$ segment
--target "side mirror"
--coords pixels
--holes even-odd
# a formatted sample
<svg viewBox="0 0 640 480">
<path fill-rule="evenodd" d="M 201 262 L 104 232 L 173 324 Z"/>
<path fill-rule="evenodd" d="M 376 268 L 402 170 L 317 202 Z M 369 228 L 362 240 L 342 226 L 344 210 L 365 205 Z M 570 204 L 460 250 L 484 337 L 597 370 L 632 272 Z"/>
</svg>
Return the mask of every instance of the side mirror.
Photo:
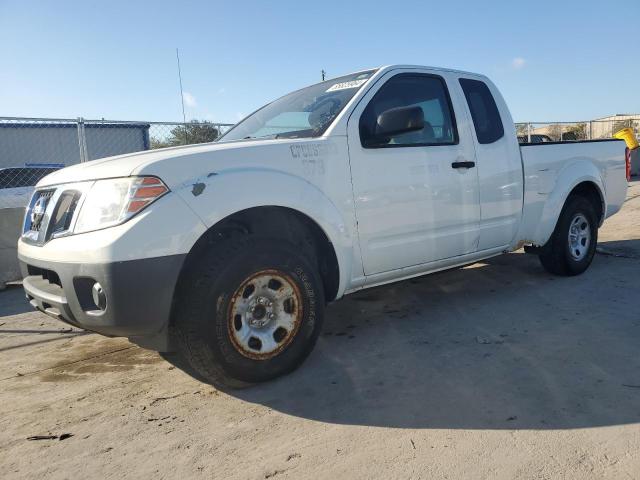
<svg viewBox="0 0 640 480">
<path fill-rule="evenodd" d="M 422 130 L 424 127 L 424 114 L 422 108 L 416 106 L 411 107 L 397 107 L 385 111 L 378 116 L 375 128 L 374 141 L 380 140 L 397 135 L 410 132 Z"/>
</svg>

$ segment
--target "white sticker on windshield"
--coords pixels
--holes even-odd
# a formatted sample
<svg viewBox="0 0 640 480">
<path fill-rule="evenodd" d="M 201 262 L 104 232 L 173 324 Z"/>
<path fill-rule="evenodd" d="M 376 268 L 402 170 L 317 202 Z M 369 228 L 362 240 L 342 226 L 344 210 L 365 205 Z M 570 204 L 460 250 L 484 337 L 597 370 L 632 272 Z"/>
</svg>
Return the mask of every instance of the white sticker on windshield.
<svg viewBox="0 0 640 480">
<path fill-rule="evenodd" d="M 356 80 L 338 83 L 331 86 L 326 92 L 330 92 L 339 90 L 355 88 L 359 87 L 365 83 L 369 79 L 362 79 L 360 80 Z"/>
</svg>

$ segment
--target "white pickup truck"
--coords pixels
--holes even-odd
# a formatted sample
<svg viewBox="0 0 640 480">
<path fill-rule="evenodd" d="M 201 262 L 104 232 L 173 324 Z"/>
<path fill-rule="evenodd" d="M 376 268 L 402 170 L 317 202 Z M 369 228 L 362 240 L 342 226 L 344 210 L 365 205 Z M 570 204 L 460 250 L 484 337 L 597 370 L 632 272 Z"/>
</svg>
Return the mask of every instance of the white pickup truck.
<svg viewBox="0 0 640 480">
<path fill-rule="evenodd" d="M 416 66 L 387 66 L 340 77 L 290 93 L 249 115 L 215 143 L 142 152 L 88 162 L 59 170 L 40 181 L 27 210 L 19 250 L 27 297 L 35 308 L 76 326 L 110 336 L 123 336 L 150 349 L 181 352 L 200 375 L 211 382 L 232 385 L 268 380 L 294 370 L 312 350 L 321 329 L 325 304 L 357 290 L 467 264 L 524 247 L 539 256 L 544 269 L 562 276 L 585 272 L 594 257 L 599 225 L 621 208 L 626 194 L 625 143 L 617 140 L 519 145 L 511 116 L 497 88 L 484 76 L 459 71 Z"/>
</svg>

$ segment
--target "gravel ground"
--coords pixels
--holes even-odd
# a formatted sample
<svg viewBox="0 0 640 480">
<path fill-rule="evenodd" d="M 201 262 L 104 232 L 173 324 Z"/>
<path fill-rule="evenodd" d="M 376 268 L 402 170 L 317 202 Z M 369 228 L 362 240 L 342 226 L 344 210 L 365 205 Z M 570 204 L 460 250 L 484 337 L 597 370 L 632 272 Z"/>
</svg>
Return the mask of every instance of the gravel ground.
<svg viewBox="0 0 640 480">
<path fill-rule="evenodd" d="M 193 378 L 177 359 L 143 350 L 122 339 L 109 339 L 72 328 L 29 309 L 19 286 L 0 293 L 0 471 L 3 478 L 222 478 L 226 479 L 347 478 L 581 478 L 640 479 L 640 182 L 634 182 L 622 213 L 609 220 L 601 230 L 599 251 L 589 272 L 577 278 L 557 278 L 544 273 L 536 258 L 517 252 L 470 266 L 355 294 L 329 307 L 323 334 L 312 356 L 298 371 L 277 381 L 240 391 L 220 391 Z M 58 438 L 29 440 L 32 436 L 53 436 Z"/>
</svg>

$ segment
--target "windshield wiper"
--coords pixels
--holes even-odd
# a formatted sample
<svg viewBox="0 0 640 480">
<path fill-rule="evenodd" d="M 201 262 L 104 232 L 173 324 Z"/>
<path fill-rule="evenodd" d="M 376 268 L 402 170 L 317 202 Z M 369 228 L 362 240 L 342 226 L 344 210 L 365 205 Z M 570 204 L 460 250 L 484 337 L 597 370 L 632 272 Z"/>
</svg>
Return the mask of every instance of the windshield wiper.
<svg viewBox="0 0 640 480">
<path fill-rule="evenodd" d="M 256 139 L 278 138 L 280 138 L 279 135 L 280 134 L 268 134 L 270 135 L 258 136 L 254 136 L 248 135 L 250 136 L 243 137 L 243 140 Z"/>
<path fill-rule="evenodd" d="M 297 130 L 288 132 L 283 132 L 275 134 L 271 134 L 262 136 L 252 136 L 250 135 L 242 138 L 242 140 L 265 139 L 272 139 L 295 138 L 305 138 L 309 136 L 313 136 L 316 129 L 305 129 L 301 130 Z"/>
</svg>

